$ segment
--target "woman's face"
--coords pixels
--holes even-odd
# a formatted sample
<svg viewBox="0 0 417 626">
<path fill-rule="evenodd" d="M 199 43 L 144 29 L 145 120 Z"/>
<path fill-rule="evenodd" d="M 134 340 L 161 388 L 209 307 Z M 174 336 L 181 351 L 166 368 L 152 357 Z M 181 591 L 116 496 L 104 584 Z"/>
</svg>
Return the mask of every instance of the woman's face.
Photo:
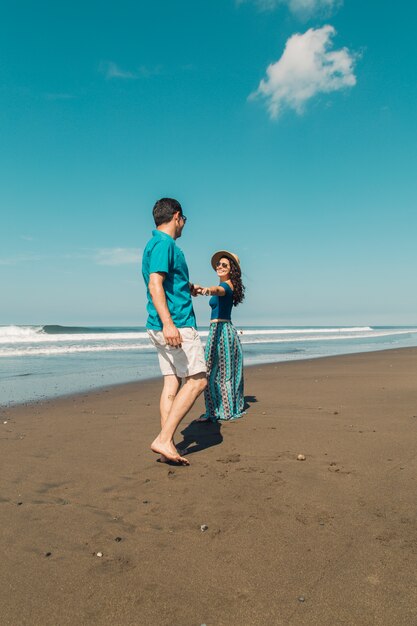
<svg viewBox="0 0 417 626">
<path fill-rule="evenodd" d="M 226 257 L 221 257 L 217 263 L 216 268 L 216 272 L 219 278 L 223 281 L 225 281 L 229 279 L 230 275 L 230 260 Z"/>
</svg>

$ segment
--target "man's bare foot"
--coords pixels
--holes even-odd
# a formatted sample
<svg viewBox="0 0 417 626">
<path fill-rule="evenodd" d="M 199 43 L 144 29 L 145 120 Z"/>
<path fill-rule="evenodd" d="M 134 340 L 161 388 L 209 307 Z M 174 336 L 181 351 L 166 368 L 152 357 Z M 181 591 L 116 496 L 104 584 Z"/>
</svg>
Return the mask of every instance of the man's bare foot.
<svg viewBox="0 0 417 626">
<path fill-rule="evenodd" d="M 180 455 L 172 443 L 168 445 L 169 444 L 162 444 L 158 437 L 157 437 L 151 445 L 151 450 L 157 454 L 159 454 L 167 460 L 183 465 L 190 465 L 189 461 L 184 457 L 180 456 Z"/>
<path fill-rule="evenodd" d="M 161 455 L 159 459 L 156 460 L 161 463 L 165 463 L 169 462 L 169 459 L 163 455 Z M 178 454 L 181 456 L 186 453 L 186 450 L 182 450 L 176 447 Z"/>
</svg>

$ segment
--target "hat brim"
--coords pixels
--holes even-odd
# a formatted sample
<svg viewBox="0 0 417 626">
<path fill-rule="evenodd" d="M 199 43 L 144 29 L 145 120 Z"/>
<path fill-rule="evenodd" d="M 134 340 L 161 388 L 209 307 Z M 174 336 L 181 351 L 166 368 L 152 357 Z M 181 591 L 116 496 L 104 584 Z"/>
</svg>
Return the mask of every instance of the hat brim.
<svg viewBox="0 0 417 626">
<path fill-rule="evenodd" d="M 240 261 L 237 255 L 228 251 L 224 250 L 221 250 L 214 253 L 211 259 L 211 264 L 214 270 L 218 269 L 216 267 L 217 263 L 222 257 L 226 257 L 234 261 L 239 271 L 241 270 L 240 265 Z"/>
</svg>

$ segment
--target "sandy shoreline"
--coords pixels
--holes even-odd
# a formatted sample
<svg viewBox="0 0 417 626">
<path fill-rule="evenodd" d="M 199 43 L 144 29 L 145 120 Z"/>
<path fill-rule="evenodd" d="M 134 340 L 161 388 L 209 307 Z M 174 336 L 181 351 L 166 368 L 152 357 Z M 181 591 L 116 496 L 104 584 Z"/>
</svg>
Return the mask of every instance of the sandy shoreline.
<svg viewBox="0 0 417 626">
<path fill-rule="evenodd" d="M 249 406 L 247 416 L 235 423 L 208 426 L 189 423 L 201 413 L 201 400 L 180 428 L 189 450 L 190 468 L 177 468 L 159 464 L 147 447 L 157 429 L 160 380 L 145 381 L 1 410 L 0 450 L 1 466 L 0 521 L 3 555 L 0 564 L 1 624 L 56 626 L 88 624 L 232 626 L 236 624 L 405 625 L 417 624 L 417 516 L 416 512 L 417 348 L 393 350 L 250 367 L 247 371 L 245 392 Z M 298 453 L 306 454 L 306 461 L 295 460 Z"/>
</svg>

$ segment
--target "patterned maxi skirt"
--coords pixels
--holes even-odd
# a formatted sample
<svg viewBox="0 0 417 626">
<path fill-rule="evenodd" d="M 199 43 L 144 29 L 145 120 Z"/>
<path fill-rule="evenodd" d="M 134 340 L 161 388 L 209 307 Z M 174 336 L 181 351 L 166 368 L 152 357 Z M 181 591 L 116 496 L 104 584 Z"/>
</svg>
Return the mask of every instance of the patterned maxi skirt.
<svg viewBox="0 0 417 626">
<path fill-rule="evenodd" d="M 243 355 L 240 341 L 236 330 L 231 322 L 211 323 L 205 351 L 208 384 L 205 393 L 205 399 L 206 411 L 204 417 L 214 422 L 218 420 L 233 420 L 241 417 L 244 413 Z"/>
</svg>

